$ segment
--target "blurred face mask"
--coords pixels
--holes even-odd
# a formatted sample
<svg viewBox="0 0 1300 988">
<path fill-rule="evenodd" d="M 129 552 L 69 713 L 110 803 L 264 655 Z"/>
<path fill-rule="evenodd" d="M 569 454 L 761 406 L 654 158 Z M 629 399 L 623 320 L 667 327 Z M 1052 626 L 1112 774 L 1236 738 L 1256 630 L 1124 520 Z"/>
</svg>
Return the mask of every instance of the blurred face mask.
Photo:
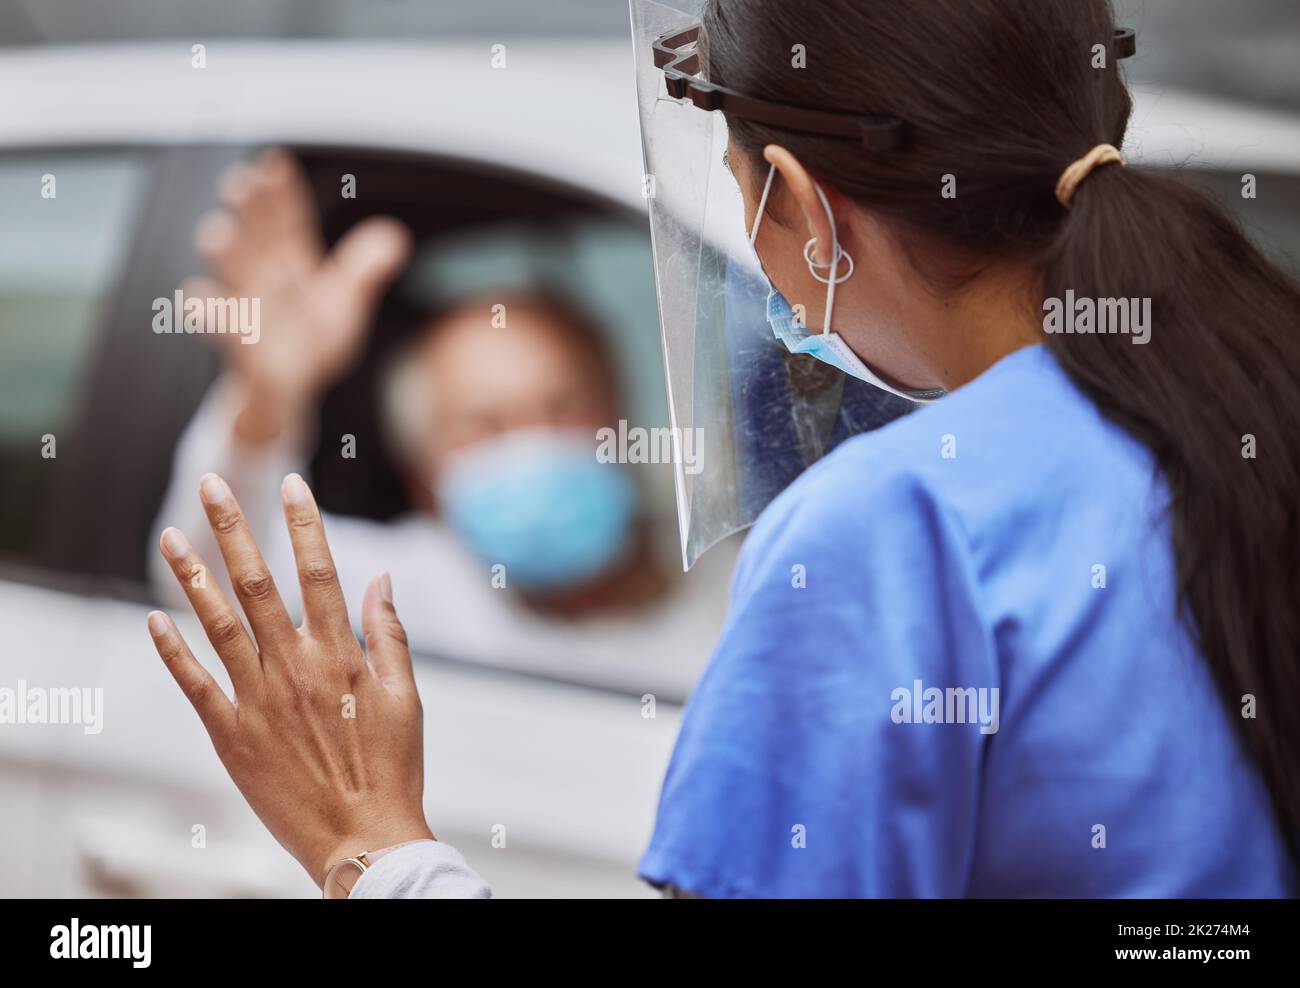
<svg viewBox="0 0 1300 988">
<path fill-rule="evenodd" d="M 507 585 L 523 589 L 550 590 L 578 585 L 600 573 L 625 549 L 637 501 L 634 484 L 623 466 L 597 461 L 594 431 L 542 429 L 517 430 L 475 445 L 457 454 L 439 479 L 434 492 L 448 525 L 483 562 L 504 565 Z"/>
<path fill-rule="evenodd" d="M 786 298 L 771 283 L 767 301 L 767 319 L 775 337 L 792 353 L 803 354 L 835 367 L 846 374 L 895 395 L 916 403 L 929 403 L 943 396 L 943 390 L 914 390 L 897 388 L 885 382 L 862 361 L 840 335 L 831 329 L 836 285 L 852 277 L 854 261 L 839 246 L 833 213 L 820 186 L 815 184 L 815 190 L 826 213 L 832 235 L 832 259 L 829 265 L 818 265 L 813 261 L 811 251 L 815 241 L 810 240 L 805 246 L 804 256 L 813 278 L 827 285 L 823 331 L 815 335 L 804 324 Z M 754 248 L 776 171 L 775 166 L 771 164 L 749 237 L 750 246 Z M 839 274 L 841 261 L 846 262 L 844 273 Z M 827 276 L 818 272 L 829 267 Z"/>
</svg>

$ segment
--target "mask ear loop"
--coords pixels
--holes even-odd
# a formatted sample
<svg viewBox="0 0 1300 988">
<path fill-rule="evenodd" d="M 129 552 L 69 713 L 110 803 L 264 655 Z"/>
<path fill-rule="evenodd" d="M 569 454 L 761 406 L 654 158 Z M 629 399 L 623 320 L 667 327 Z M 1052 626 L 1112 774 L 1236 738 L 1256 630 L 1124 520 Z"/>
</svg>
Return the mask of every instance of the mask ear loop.
<svg viewBox="0 0 1300 988">
<path fill-rule="evenodd" d="M 832 243 L 832 261 L 827 265 L 816 265 L 809 254 L 815 242 L 815 237 L 805 245 L 805 257 L 814 278 L 827 284 L 826 310 L 822 335 L 831 333 L 831 319 L 836 285 L 852 276 L 854 266 L 852 257 L 840 248 L 835 220 L 827 198 L 818 183 L 814 182 L 814 188 L 825 211 L 831 231 Z M 905 391 L 887 384 L 863 361 L 862 366 L 870 377 L 872 383 L 886 391 L 916 403 L 925 404 L 944 396 L 942 389 L 915 391 Z M 840 257 L 848 259 L 848 267 L 843 278 L 837 276 Z M 829 267 L 829 277 L 823 279 L 815 270 L 819 267 Z"/>
<path fill-rule="evenodd" d="M 755 246 L 756 240 L 763 217 L 776 171 L 774 164 L 770 164 L 768 173 L 757 209 L 754 225 L 749 237 L 749 243 L 751 247 Z"/>
<path fill-rule="evenodd" d="M 814 181 L 814 188 L 825 212 L 831 230 L 832 248 L 832 259 L 827 266 L 830 270 L 827 278 L 820 277 L 814 269 L 821 266 L 814 263 L 809 252 L 816 239 L 810 240 L 805 246 L 805 256 L 814 278 L 827 284 L 827 290 L 823 326 L 823 335 L 831 333 L 832 316 L 836 286 L 842 280 L 847 280 L 853 274 L 853 261 L 841 248 L 838 242 L 837 229 L 833 214 L 827 198 L 819 184 Z M 838 278 L 838 268 L 841 257 L 848 257 L 848 268 L 843 279 Z"/>
</svg>

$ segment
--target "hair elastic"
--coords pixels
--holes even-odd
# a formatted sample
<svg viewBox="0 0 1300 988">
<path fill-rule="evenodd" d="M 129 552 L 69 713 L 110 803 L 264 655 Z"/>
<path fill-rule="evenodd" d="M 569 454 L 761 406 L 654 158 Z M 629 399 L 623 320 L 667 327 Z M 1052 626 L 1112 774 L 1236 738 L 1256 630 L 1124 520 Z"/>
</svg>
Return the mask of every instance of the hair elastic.
<svg viewBox="0 0 1300 988">
<path fill-rule="evenodd" d="M 1111 163 L 1117 163 L 1122 166 L 1126 165 L 1126 160 L 1117 148 L 1110 144 L 1098 144 L 1085 155 L 1068 166 L 1060 176 L 1055 191 L 1055 196 L 1064 208 L 1069 209 L 1076 190 L 1088 175 L 1097 167 Z"/>
</svg>

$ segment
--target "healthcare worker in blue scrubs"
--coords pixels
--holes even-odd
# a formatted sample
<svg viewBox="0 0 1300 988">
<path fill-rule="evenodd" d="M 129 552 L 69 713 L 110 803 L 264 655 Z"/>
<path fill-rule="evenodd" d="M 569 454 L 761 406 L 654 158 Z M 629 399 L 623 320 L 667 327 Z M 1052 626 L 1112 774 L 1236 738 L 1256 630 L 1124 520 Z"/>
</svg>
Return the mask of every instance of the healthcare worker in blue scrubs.
<svg viewBox="0 0 1300 988">
<path fill-rule="evenodd" d="M 1300 295 L 1215 206 L 1177 180 L 1127 165 L 1121 151 L 1131 106 L 1119 63 L 1135 46 L 1104 0 L 967 0 L 963 2 L 633 0 L 639 94 L 673 423 L 703 440 L 704 471 L 677 475 L 684 562 L 758 517 L 739 560 L 725 632 L 688 705 L 641 875 L 672 894 L 707 896 L 1289 896 L 1297 890 L 1292 846 L 1300 816 Z M 349 847 L 401 845 L 381 866 L 354 865 L 353 894 L 482 894 L 466 864 L 422 835 L 409 802 L 382 791 L 406 826 L 371 830 L 270 820 L 295 833 L 325 832 L 304 861 L 318 872 Z M 392 669 L 382 587 L 367 598 L 378 668 Z M 181 655 L 173 627 L 150 621 L 163 655 Z M 265 778 L 246 775 L 260 802 L 278 807 Z M 301 642 L 276 646 L 298 664 L 314 655 Z M 286 484 L 289 517 L 311 505 Z M 219 527 L 231 503 L 208 507 Z"/>
<path fill-rule="evenodd" d="M 1300 814 L 1300 582 L 1300 344 L 1296 290 L 1213 207 L 1171 180 L 1126 167 L 1120 152 L 1130 105 L 1118 62 L 1134 45 L 1102 0 L 892 4 L 856 1 L 712 0 L 697 28 L 688 5 L 636 4 L 643 124 L 662 297 L 714 281 L 731 304 L 739 266 L 765 289 L 766 331 L 797 356 L 914 403 L 914 413 L 837 446 L 767 504 L 742 551 L 723 637 L 689 703 L 641 874 L 651 882 L 703 896 L 1276 896 L 1296 890 L 1286 834 Z M 801 447 L 741 404 L 701 409 L 701 397 L 732 396 L 736 360 L 702 389 L 700 341 L 719 336 L 706 286 L 688 304 L 663 305 L 671 373 L 694 362 L 694 388 L 672 388 L 679 420 L 732 423 L 735 456 L 714 456 L 720 484 L 743 485 L 748 461 Z M 768 410 L 786 404 L 797 429 L 824 394 L 801 396 L 779 375 L 758 373 L 739 381 Z M 1070 289 L 1077 298 L 1130 300 L 1123 325 L 1047 320 Z M 683 513 L 687 550 L 748 518 L 702 518 Z M 697 511 L 720 511 L 717 491 L 698 493 Z M 736 242 L 747 229 L 763 278 Z M 682 255 L 701 256 L 700 271 L 682 271 Z M 691 242 L 684 216 L 704 216 Z M 727 203 L 725 168 L 741 194 Z"/>
</svg>

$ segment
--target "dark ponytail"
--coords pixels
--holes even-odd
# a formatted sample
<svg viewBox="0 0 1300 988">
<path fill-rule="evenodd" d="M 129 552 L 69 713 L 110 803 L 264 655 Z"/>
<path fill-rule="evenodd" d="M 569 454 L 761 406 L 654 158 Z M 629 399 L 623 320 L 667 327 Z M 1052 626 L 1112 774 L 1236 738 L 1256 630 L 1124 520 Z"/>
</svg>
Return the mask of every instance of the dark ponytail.
<svg viewBox="0 0 1300 988">
<path fill-rule="evenodd" d="M 1055 186 L 1064 168 L 1099 144 L 1121 146 L 1132 105 L 1113 50 L 1113 16 L 1107 0 L 913 0 L 907 4 L 843 0 L 798 5 L 776 0 L 711 0 L 704 23 L 707 69 L 713 81 L 760 99 L 844 113 L 886 113 L 908 122 L 908 139 L 900 150 L 872 153 L 853 141 L 815 137 L 730 119 L 733 139 L 752 156 L 769 142 L 784 144 L 821 179 L 894 225 L 901 239 L 918 251 L 939 243 L 971 258 L 1017 260 L 1041 273 L 1042 298 L 1149 298 L 1153 319 L 1147 344 L 1114 334 L 1044 334 L 1062 367 L 1101 410 L 1151 449 L 1169 492 L 1179 604 L 1226 705 L 1260 768 L 1286 833 L 1300 832 L 1300 326 L 1300 290 L 1253 246 L 1221 208 L 1179 179 L 1116 163 L 1097 167 L 1078 188 L 1068 210 L 1055 199 Z M 938 195 L 943 174 L 957 175 L 961 191 L 955 200 Z M 793 43 L 807 47 L 806 68 L 788 69 Z"/>
<path fill-rule="evenodd" d="M 1300 291 L 1259 253 L 1217 205 L 1175 179 L 1139 170 L 1107 167 L 1088 177 L 1043 261 L 1044 295 L 1061 298 L 1068 288 L 1083 297 L 1150 297 L 1155 320 L 1145 347 L 1111 335 L 1056 335 L 1047 337 L 1061 365 L 1099 407 L 1152 450 L 1169 489 L 1179 596 L 1229 712 L 1240 726 L 1290 834 L 1300 827 L 1300 498 Z M 1242 717 L 1250 696 L 1255 717 Z"/>
</svg>

